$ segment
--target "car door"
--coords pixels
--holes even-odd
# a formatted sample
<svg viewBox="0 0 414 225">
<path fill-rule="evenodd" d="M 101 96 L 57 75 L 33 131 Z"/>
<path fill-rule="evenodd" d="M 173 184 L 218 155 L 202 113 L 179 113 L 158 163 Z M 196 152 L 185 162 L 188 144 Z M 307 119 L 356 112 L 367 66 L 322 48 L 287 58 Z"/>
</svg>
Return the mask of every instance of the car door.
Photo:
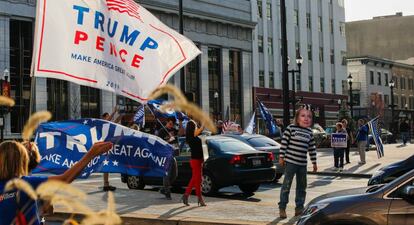
<svg viewBox="0 0 414 225">
<path fill-rule="evenodd" d="M 388 224 L 390 225 L 394 224 L 405 225 L 410 225 L 414 223 L 414 198 L 410 199 L 403 199 L 402 192 L 403 188 L 410 185 L 410 186 L 414 185 L 414 178 L 410 178 L 412 179 L 405 183 L 388 195 L 390 199 L 392 199 L 390 206 L 388 218 Z"/>
</svg>

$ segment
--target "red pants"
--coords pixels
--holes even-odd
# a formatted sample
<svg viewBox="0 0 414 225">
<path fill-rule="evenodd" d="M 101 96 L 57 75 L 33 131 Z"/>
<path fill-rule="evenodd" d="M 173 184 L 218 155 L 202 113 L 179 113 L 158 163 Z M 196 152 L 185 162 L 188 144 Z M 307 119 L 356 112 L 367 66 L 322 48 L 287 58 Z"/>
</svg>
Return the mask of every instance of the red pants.
<svg viewBox="0 0 414 225">
<path fill-rule="evenodd" d="M 196 191 L 196 195 L 199 197 L 201 197 L 201 191 L 202 171 L 202 166 L 203 160 L 201 159 L 191 159 L 190 163 L 192 170 L 192 177 L 186 189 L 185 194 L 185 195 L 189 196 L 191 194 L 193 187 L 194 187 Z"/>
</svg>

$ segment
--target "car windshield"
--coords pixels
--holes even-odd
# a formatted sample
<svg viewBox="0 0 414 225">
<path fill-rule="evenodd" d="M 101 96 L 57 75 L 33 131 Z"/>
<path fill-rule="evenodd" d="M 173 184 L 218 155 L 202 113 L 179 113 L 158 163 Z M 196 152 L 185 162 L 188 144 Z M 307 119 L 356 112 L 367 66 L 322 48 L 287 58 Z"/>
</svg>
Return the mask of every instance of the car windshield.
<svg viewBox="0 0 414 225">
<path fill-rule="evenodd" d="M 218 147 L 218 149 L 224 152 L 239 152 L 245 150 L 255 150 L 255 149 L 248 145 L 240 141 L 234 140 L 224 139 L 219 139 L 215 140 L 211 140 L 208 142 Z"/>
<path fill-rule="evenodd" d="M 327 127 L 326 129 L 326 133 L 330 134 L 335 132 L 336 128 L 334 127 Z"/>
<path fill-rule="evenodd" d="M 324 130 L 320 125 L 316 124 L 312 127 L 312 131 L 316 133 L 322 132 L 326 132 Z"/>
<path fill-rule="evenodd" d="M 254 147 L 262 147 L 275 146 L 279 146 L 279 144 L 275 141 L 269 138 L 263 137 L 255 137 L 247 139 L 248 143 Z"/>
</svg>

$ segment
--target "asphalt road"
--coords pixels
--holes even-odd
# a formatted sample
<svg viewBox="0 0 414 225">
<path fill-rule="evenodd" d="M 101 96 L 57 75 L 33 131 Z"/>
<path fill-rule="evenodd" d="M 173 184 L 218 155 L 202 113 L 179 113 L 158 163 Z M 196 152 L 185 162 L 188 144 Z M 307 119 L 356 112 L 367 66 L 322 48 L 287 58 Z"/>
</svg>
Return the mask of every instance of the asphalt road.
<svg viewBox="0 0 414 225">
<path fill-rule="evenodd" d="M 173 192 L 172 200 L 167 200 L 158 192 L 159 187 L 148 186 L 143 190 L 129 190 L 125 184 L 121 182 L 119 175 L 111 175 L 110 180 L 111 185 L 116 186 L 115 197 L 118 212 L 122 215 L 137 217 L 144 215 L 150 215 L 156 218 L 169 219 L 173 219 L 177 217 L 209 219 L 220 221 L 242 221 L 256 223 L 256 222 L 278 224 L 287 224 L 295 222 L 297 218 L 293 218 L 294 210 L 294 206 L 295 182 L 292 186 L 290 201 L 287 211 L 288 213 L 288 218 L 281 221 L 278 217 L 278 209 L 277 204 L 279 200 L 280 190 L 281 183 L 271 183 L 261 185 L 258 191 L 252 196 L 246 196 L 241 192 L 237 186 L 224 188 L 214 197 L 206 197 L 207 207 L 196 207 L 196 198 L 191 196 L 190 201 L 191 207 L 185 207 L 179 202 L 184 189 Z M 308 175 L 308 185 L 306 202 L 325 193 L 352 188 L 366 186 L 368 180 L 364 178 L 346 178 L 327 176 Z M 75 186 L 88 193 L 88 199 L 87 204 L 91 207 L 97 210 L 106 208 L 106 194 L 101 191 L 102 185 L 102 177 L 95 176 L 87 180 L 79 180 L 74 182 Z M 56 206 L 56 211 L 63 211 L 65 210 Z"/>
</svg>

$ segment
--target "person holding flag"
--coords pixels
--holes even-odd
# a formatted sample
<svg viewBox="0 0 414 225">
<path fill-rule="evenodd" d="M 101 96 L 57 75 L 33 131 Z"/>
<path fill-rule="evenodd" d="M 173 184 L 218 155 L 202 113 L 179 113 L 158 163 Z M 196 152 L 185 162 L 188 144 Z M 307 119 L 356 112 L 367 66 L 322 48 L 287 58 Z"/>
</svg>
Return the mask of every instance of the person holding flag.
<svg viewBox="0 0 414 225">
<path fill-rule="evenodd" d="M 366 153 L 365 152 L 367 144 L 368 138 L 368 133 L 369 129 L 368 126 L 363 119 L 359 119 L 358 122 L 358 130 L 356 135 L 356 139 L 358 151 L 360 156 L 360 162 L 357 163 L 361 165 L 362 165 L 366 163 L 366 156 L 365 158 Z"/>
</svg>

